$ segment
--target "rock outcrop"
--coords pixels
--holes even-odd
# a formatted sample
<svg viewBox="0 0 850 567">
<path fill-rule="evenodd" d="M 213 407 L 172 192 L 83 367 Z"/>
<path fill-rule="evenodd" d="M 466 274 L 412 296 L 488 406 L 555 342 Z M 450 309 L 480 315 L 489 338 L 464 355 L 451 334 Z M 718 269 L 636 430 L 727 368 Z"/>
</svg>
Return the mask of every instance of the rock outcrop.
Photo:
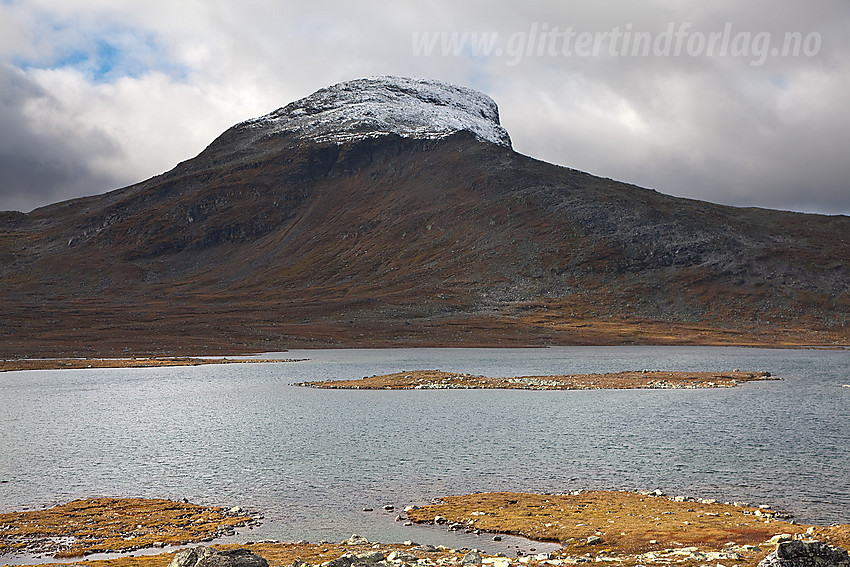
<svg viewBox="0 0 850 567">
<path fill-rule="evenodd" d="M 245 549 L 219 550 L 204 546 L 199 546 L 178 552 L 170 562 L 169 567 L 268 567 L 267 561 L 260 556 Z"/>
<path fill-rule="evenodd" d="M 806 541 L 792 540 L 779 543 L 776 550 L 759 563 L 758 567 L 850 567 L 850 556 L 845 549 L 833 546 L 817 541 Z"/>
</svg>

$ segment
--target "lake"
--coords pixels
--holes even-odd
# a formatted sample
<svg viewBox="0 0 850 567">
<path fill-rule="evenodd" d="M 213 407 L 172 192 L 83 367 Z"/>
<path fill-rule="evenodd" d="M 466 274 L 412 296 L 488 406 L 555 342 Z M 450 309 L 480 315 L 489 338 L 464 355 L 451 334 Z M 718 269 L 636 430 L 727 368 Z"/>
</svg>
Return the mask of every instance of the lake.
<svg viewBox="0 0 850 567">
<path fill-rule="evenodd" d="M 237 539 L 340 540 L 356 533 L 377 541 L 414 541 L 481 548 L 467 536 L 450 536 L 445 530 L 403 526 L 380 507 L 425 502 L 442 495 L 495 490 L 558 492 L 580 489 L 661 489 L 668 493 L 771 505 L 809 523 L 850 523 L 850 387 L 850 351 L 685 347 L 555 347 L 542 349 L 395 349 L 297 350 L 260 356 L 309 359 L 293 363 L 130 369 L 96 369 L 0 373 L 0 511 L 35 509 L 89 496 L 128 496 L 186 498 L 193 503 L 255 509 L 266 515 L 263 526 L 241 532 Z M 783 380 L 749 383 L 732 389 L 573 391 L 436 390 L 382 391 L 321 390 L 291 386 L 298 381 L 355 378 L 404 370 L 435 369 L 497 376 L 605 372 L 628 370 L 719 371 L 736 369 L 769 371 Z"/>
</svg>

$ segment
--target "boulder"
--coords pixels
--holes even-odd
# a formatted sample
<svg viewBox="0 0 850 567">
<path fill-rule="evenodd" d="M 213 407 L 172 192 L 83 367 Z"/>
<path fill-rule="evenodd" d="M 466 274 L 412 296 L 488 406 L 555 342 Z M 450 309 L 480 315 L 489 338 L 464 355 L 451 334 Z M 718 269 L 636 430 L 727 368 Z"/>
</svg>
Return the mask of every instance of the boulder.
<svg viewBox="0 0 850 567">
<path fill-rule="evenodd" d="M 483 560 L 480 554 L 474 551 L 471 551 L 462 558 L 462 565 L 468 565 L 481 566 L 483 561 Z"/>
<path fill-rule="evenodd" d="M 268 567 L 267 561 L 260 556 L 246 549 L 236 549 L 220 551 L 206 546 L 200 546 L 179 551 L 170 562 L 169 567 Z"/>
<path fill-rule="evenodd" d="M 320 567 L 349 567 L 356 562 L 355 556 L 349 554 L 345 554 L 337 558 L 320 564 Z"/>
<path fill-rule="evenodd" d="M 368 565 L 377 563 L 385 560 L 385 555 L 380 551 L 372 551 L 359 554 L 355 556 L 356 561 L 354 562 L 360 565 Z"/>
<path fill-rule="evenodd" d="M 758 567 L 850 567 L 850 556 L 844 548 L 836 547 L 814 540 L 806 541 L 792 540 L 779 543 L 777 549 L 759 563 Z"/>
<path fill-rule="evenodd" d="M 399 550 L 393 550 L 385 559 L 390 562 L 395 562 L 416 563 L 419 558 L 412 554 Z"/>
</svg>

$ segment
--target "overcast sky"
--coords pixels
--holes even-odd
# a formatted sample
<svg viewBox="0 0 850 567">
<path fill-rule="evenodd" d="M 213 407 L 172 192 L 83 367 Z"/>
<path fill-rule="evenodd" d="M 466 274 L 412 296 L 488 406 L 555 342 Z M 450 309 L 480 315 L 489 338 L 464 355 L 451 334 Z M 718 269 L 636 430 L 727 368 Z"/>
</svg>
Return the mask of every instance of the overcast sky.
<svg viewBox="0 0 850 567">
<path fill-rule="evenodd" d="M 0 0 L 0 209 L 28 210 L 48 203 L 125 186 L 167 170 L 198 153 L 229 125 L 266 113 L 330 84 L 358 77 L 387 74 L 435 78 L 483 90 L 497 102 L 516 151 L 544 160 L 656 189 L 664 193 L 729 204 L 850 215 L 850 7 L 845 0 L 760 0 L 554 1 L 542 2 L 434 0 L 423 2 L 332 0 L 287 1 L 43 0 Z"/>
</svg>

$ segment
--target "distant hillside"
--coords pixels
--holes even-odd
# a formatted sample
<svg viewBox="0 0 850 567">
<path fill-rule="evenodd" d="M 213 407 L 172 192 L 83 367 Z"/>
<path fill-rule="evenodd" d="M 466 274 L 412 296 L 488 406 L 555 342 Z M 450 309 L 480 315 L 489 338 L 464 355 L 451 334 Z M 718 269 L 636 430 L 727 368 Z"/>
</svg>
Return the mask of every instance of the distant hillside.
<svg viewBox="0 0 850 567">
<path fill-rule="evenodd" d="M 145 182 L 102 195 L 55 204 L 29 213 L 0 212 L 0 287 L 3 297 L 2 355 L 35 354 L 205 353 L 270 350 L 299 346 L 590 344 L 847 344 L 850 309 L 850 218 L 717 205 L 674 197 L 535 160 L 512 151 L 493 102 L 479 93 L 433 81 L 382 78 L 333 86 L 265 117 L 232 127 L 195 158 Z"/>
</svg>

